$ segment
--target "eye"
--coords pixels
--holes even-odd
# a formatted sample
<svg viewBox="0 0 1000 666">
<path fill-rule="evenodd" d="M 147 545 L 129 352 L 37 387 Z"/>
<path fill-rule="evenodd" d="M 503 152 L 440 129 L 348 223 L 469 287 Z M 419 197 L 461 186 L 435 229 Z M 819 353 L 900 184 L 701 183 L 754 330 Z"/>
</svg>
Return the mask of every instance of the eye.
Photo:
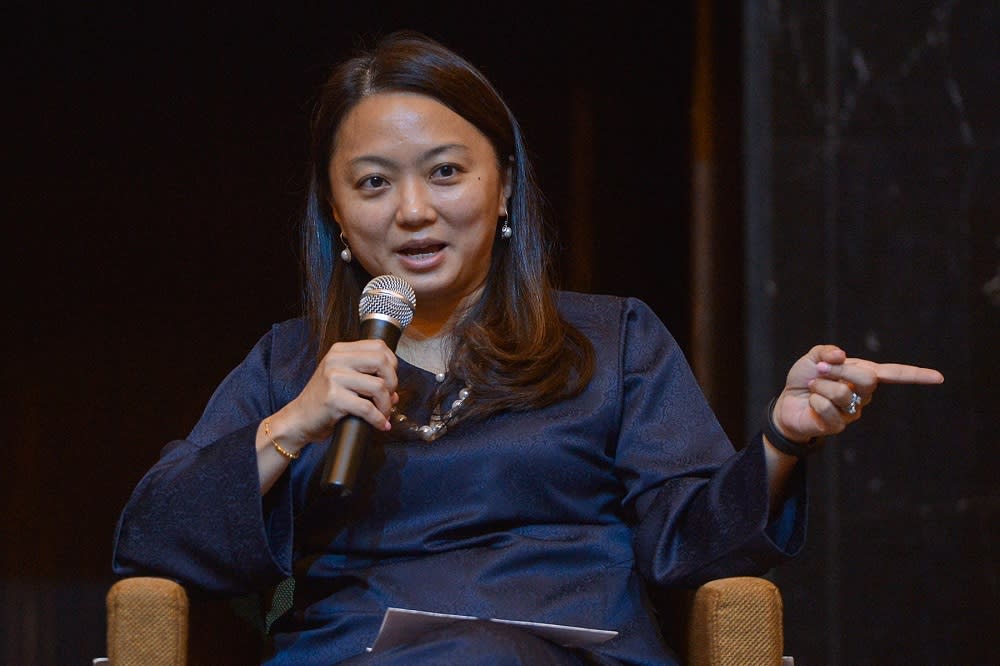
<svg viewBox="0 0 1000 666">
<path fill-rule="evenodd" d="M 379 175 L 373 175 L 363 178 L 359 183 L 359 188 L 372 190 L 384 188 L 388 184 L 386 179 Z"/>
<path fill-rule="evenodd" d="M 437 179 L 449 179 L 454 177 L 460 173 L 459 167 L 454 164 L 448 163 L 440 165 L 433 170 L 431 176 Z"/>
</svg>

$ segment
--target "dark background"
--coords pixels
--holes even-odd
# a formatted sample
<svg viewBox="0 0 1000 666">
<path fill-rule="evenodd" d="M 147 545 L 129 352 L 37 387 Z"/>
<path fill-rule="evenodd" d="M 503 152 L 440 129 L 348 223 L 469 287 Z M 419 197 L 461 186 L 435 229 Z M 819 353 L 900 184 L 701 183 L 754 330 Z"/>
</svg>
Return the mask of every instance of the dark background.
<svg viewBox="0 0 1000 666">
<path fill-rule="evenodd" d="M 784 2 L 778 11 L 748 14 L 746 34 L 766 46 L 763 59 L 747 49 L 745 117 L 768 116 L 767 128 L 747 133 L 748 181 L 767 196 L 748 196 L 747 227 L 771 243 L 748 243 L 750 261 L 767 257 L 765 273 L 749 281 L 748 312 L 762 313 L 760 326 L 747 330 L 748 349 L 763 349 L 779 370 L 786 353 L 819 333 L 857 354 L 881 360 L 904 359 L 941 368 L 947 383 L 937 388 L 891 387 L 880 390 L 862 422 L 843 435 L 812 467 L 811 543 L 801 559 L 775 573 L 786 599 L 787 650 L 811 664 L 965 664 L 997 662 L 993 637 L 1000 628 L 998 509 L 998 395 L 995 380 L 1000 367 L 1000 88 L 1000 3 L 995 0 L 916 2 Z M 750 387 L 759 392 L 762 373 L 751 373 Z"/>
<path fill-rule="evenodd" d="M 328 68 L 362 42 L 403 26 L 424 31 L 464 54 L 493 80 L 521 121 L 563 243 L 558 259 L 567 286 L 642 297 L 657 311 L 687 350 L 691 342 L 691 112 L 695 6 L 632 2 L 615 5 L 491 4 L 328 3 L 268 9 L 111 6 L 54 11 L 14 5 L 3 11 L 5 280 L 4 459 L 1 464 L 0 663 L 71 664 L 103 654 L 103 595 L 110 583 L 110 547 L 117 513 L 164 443 L 187 433 L 213 389 L 271 323 L 297 313 L 296 225 L 303 194 L 309 101 Z M 746 3 L 742 9 L 716 7 L 709 37 L 715 64 L 716 209 L 723 222 L 714 251 L 737 278 L 721 285 L 734 325 L 726 330 L 729 384 L 745 387 L 723 423 L 739 443 L 790 362 L 813 343 L 833 339 L 855 354 L 938 366 L 949 379 L 941 389 L 894 388 L 881 392 L 869 418 L 812 464 L 812 529 L 804 557 L 776 574 L 786 598 L 786 651 L 805 663 L 970 663 L 989 661 L 984 633 L 997 630 L 996 390 L 998 310 L 985 288 L 1000 263 L 998 216 L 998 1 L 938 2 L 900 9 L 893 3 Z"/>
</svg>

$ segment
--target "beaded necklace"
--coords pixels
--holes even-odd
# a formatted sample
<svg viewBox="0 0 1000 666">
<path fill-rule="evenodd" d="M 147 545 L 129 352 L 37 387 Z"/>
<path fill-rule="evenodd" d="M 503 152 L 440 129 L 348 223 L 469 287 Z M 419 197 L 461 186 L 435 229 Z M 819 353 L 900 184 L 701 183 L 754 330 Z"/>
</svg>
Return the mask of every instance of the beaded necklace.
<svg viewBox="0 0 1000 666">
<path fill-rule="evenodd" d="M 399 429 L 407 433 L 414 435 L 426 442 L 432 442 L 444 435 L 448 431 L 448 426 L 465 402 L 471 393 L 471 387 L 467 385 L 458 392 L 458 398 L 453 401 L 449 410 L 443 414 L 440 413 L 440 406 L 436 407 L 431 415 L 429 423 L 425 425 L 418 425 L 410 421 L 406 415 L 393 408 L 389 418 L 394 429 Z M 439 384 L 445 380 L 445 373 L 439 373 L 434 378 Z"/>
</svg>

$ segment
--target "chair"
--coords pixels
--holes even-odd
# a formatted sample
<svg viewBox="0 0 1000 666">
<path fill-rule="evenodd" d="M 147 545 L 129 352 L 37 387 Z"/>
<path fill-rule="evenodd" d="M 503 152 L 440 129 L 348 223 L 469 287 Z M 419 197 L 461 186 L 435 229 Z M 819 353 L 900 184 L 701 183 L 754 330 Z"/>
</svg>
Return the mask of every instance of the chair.
<svg viewBox="0 0 1000 666">
<path fill-rule="evenodd" d="M 108 633 L 107 645 L 111 666 L 193 666 L 255 663 L 260 642 L 259 630 L 233 613 L 228 603 L 217 601 L 191 601 L 182 586 L 168 579 L 137 577 L 118 581 L 107 594 Z M 777 666 L 782 663 L 783 634 L 781 597 L 777 588 L 764 578 L 738 577 L 710 581 L 694 591 L 674 590 L 658 605 L 669 633 L 668 642 L 680 651 L 684 663 L 694 666 Z"/>
</svg>

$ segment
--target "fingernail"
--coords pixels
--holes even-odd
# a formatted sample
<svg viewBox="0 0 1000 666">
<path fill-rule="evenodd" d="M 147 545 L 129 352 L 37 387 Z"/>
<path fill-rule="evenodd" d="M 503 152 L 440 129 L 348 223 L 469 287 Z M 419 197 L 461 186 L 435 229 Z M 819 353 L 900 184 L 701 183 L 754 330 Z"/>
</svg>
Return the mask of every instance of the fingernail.
<svg viewBox="0 0 1000 666">
<path fill-rule="evenodd" d="M 829 363 L 820 361 L 822 362 L 817 363 L 817 370 L 821 373 L 826 373 L 831 370 L 831 366 Z"/>
</svg>

